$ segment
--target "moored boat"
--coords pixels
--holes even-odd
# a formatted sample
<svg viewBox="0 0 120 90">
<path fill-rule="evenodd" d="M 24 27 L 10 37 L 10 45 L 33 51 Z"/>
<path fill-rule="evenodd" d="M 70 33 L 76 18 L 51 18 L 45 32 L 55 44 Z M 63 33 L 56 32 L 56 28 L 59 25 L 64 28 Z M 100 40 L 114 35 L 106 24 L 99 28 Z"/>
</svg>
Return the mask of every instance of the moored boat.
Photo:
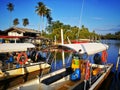
<svg viewBox="0 0 120 90">
<path fill-rule="evenodd" d="M 48 72 L 49 72 L 50 68 L 50 65 L 44 60 L 45 61 L 41 60 L 37 61 L 39 60 L 34 61 L 36 60 L 33 61 L 31 57 L 31 56 L 28 55 L 28 50 L 31 49 L 31 55 L 32 53 L 35 49 L 35 46 L 33 44 L 29 43 L 2 43 L 4 44 L 0 44 L 0 80 L 3 80 L 14 77 L 21 75 L 22 75 L 33 72 L 38 70 L 42 70 L 44 73 L 44 74 Z M 34 58 L 37 58 L 35 54 Z M 33 58 L 33 55 L 32 56 Z"/>
<path fill-rule="evenodd" d="M 71 56 L 70 54 L 71 60 L 67 60 L 70 61 L 72 61 L 71 62 L 70 66 L 65 66 L 61 69 L 50 73 L 46 75 L 44 75 L 40 77 L 25 83 L 11 89 L 24 90 L 28 89 L 31 90 L 33 89 L 38 90 L 48 90 L 46 89 L 53 90 L 80 90 L 78 89 L 85 90 L 97 90 L 99 87 L 109 74 L 113 66 L 113 64 L 108 64 L 107 61 L 107 55 L 108 57 L 106 50 L 109 48 L 108 45 L 100 43 L 83 43 L 79 44 L 66 44 L 58 45 L 58 48 L 63 49 L 69 49 L 71 52 Z M 93 63 L 90 59 L 89 61 L 89 56 L 93 55 Z"/>
</svg>

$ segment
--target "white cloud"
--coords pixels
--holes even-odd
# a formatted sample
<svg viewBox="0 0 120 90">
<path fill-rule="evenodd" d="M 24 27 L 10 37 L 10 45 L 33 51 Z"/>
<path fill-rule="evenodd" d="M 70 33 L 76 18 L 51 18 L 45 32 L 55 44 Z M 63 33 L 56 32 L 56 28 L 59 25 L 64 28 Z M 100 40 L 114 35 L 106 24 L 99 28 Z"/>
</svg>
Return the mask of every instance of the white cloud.
<svg viewBox="0 0 120 90">
<path fill-rule="evenodd" d="M 92 19 L 97 20 L 103 20 L 103 18 L 99 17 L 92 17 Z"/>
<path fill-rule="evenodd" d="M 119 31 L 120 31 L 120 25 L 104 25 L 103 27 L 95 28 L 96 31 L 108 31 L 106 32 L 111 31 L 116 31 L 114 32 Z"/>
</svg>

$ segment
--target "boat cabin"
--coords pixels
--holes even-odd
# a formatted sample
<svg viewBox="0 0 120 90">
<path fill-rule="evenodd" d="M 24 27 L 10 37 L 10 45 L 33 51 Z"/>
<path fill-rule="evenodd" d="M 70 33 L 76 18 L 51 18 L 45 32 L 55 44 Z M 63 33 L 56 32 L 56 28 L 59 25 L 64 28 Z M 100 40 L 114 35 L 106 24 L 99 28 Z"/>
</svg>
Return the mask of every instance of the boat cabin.
<svg viewBox="0 0 120 90">
<path fill-rule="evenodd" d="M 47 62 L 46 64 L 46 58 L 43 58 L 39 52 L 36 48 L 35 45 L 34 45 L 30 43 L 2 43 L 4 44 L 0 44 L 0 80 L 4 80 L 10 78 L 16 77 L 17 76 L 26 74 L 40 70 L 43 71 L 43 74 L 48 72 L 50 70 L 50 66 Z M 45 68 L 45 72 L 44 70 Z"/>
</svg>

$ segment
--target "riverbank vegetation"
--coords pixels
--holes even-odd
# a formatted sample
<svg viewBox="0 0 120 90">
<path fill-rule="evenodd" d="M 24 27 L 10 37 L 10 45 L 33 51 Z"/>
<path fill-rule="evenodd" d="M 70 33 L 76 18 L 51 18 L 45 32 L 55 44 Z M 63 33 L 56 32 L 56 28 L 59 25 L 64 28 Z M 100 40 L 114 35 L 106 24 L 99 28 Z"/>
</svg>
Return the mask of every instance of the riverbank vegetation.
<svg viewBox="0 0 120 90">
<path fill-rule="evenodd" d="M 100 35 L 98 34 L 93 30 L 91 33 L 88 28 L 83 25 L 79 28 L 79 27 L 76 26 L 66 25 L 63 23 L 59 21 L 55 21 L 53 22 L 46 28 L 46 32 L 42 32 L 44 33 L 43 35 L 48 38 L 53 39 L 54 39 L 56 35 L 56 39 L 58 40 L 62 39 L 60 38 L 61 36 L 60 32 L 61 34 L 61 28 L 63 29 L 64 37 L 64 38 L 66 41 L 68 37 L 70 40 L 81 39 L 94 39 L 92 40 L 96 39 L 94 40 L 99 39 L 109 39 L 120 40 L 120 31 L 116 32 L 112 34 L 113 33 L 109 33 L 105 35 Z"/>
<path fill-rule="evenodd" d="M 115 32 L 114 34 L 109 33 L 105 35 L 101 35 L 101 38 L 104 39 L 109 39 L 120 40 L 120 31 L 117 31 L 119 32 Z"/>
<path fill-rule="evenodd" d="M 66 25 L 63 23 L 59 21 L 56 21 L 52 22 L 46 29 L 46 33 L 45 31 L 43 35 L 49 38 L 54 39 L 56 37 L 57 40 L 61 40 L 61 29 L 63 29 L 64 36 L 64 40 L 67 40 L 69 38 L 70 40 L 81 39 L 79 38 L 84 39 L 91 39 L 97 37 L 99 37 L 99 35 L 94 32 L 96 31 L 90 32 L 88 28 L 87 29 L 84 25 L 80 26 L 82 27 L 80 28 L 76 26 Z"/>
</svg>

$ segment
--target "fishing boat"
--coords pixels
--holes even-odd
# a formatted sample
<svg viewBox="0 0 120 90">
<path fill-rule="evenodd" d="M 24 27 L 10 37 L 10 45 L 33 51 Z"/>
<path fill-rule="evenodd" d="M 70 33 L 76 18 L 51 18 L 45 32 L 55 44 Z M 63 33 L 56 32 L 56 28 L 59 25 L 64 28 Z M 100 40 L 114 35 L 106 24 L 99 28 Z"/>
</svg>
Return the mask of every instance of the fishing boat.
<svg viewBox="0 0 120 90">
<path fill-rule="evenodd" d="M 100 43 L 95 43 L 95 42 L 93 43 L 86 43 L 68 44 L 60 44 L 55 47 L 59 47 L 57 48 L 64 50 L 71 53 L 70 54 L 70 55 L 67 62 L 70 62 L 71 64 L 67 66 L 65 65 L 62 66 L 64 67 L 60 69 L 47 74 L 42 76 L 41 74 L 40 77 L 33 80 L 27 82 L 18 86 L 11 88 L 11 90 L 48 90 L 97 90 L 104 80 L 106 79 L 110 72 L 113 66 L 113 64 L 107 63 L 107 50 L 109 47 L 108 45 Z M 93 61 L 88 59 L 91 55 L 93 57 Z"/>
<path fill-rule="evenodd" d="M 40 61 L 41 60 L 37 61 L 33 61 L 31 57 L 27 55 L 29 54 L 26 53 L 30 52 L 28 53 L 32 52 L 31 53 L 35 50 L 35 46 L 33 44 L 29 43 L 2 43 L 4 44 L 0 44 L 0 80 L 4 80 L 14 77 L 21 75 L 22 75 L 33 72 L 39 70 L 43 71 L 45 73 L 49 72 L 50 69 L 50 65 L 48 63 L 47 64 L 45 60 L 43 61 L 44 60 Z M 36 57 L 35 55 L 34 58 Z"/>
</svg>

